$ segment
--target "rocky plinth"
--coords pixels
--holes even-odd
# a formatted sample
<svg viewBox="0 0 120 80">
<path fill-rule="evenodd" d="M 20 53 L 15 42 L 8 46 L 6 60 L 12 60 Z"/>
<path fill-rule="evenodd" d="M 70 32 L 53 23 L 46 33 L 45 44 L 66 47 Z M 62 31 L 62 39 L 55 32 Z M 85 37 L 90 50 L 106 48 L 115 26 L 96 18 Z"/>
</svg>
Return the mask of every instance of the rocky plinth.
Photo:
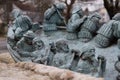
<svg viewBox="0 0 120 80">
<path fill-rule="evenodd" d="M 63 69 L 61 69 L 54 67 L 44 65 L 40 64 L 33 63 L 27 62 L 14 63 L 8 53 L 3 53 L 5 54 L 0 54 L 0 56 L 3 56 L 1 60 L 0 58 L 0 80 L 105 80 L 101 78 L 99 78 L 91 77 L 91 76 L 78 73 Z M 4 61 L 5 60 L 7 59 L 4 58 L 6 54 L 8 61 Z M 2 59 L 3 61 L 1 61 Z M 10 64 L 9 62 L 10 60 Z"/>
</svg>

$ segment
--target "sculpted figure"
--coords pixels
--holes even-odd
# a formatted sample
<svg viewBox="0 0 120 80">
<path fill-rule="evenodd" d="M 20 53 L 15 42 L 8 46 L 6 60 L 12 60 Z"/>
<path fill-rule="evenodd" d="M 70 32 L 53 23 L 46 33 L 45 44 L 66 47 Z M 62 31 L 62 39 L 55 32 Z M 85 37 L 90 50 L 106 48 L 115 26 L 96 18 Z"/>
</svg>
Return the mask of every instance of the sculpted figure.
<svg viewBox="0 0 120 80">
<path fill-rule="evenodd" d="M 78 32 L 78 36 L 79 40 L 83 42 L 87 42 L 91 40 L 96 33 L 99 27 L 98 28 L 99 22 L 99 21 L 101 18 L 100 14 L 98 13 L 94 13 L 90 15 L 89 15 L 85 21 L 84 22 L 82 26 L 81 27 L 80 31 Z"/>
<path fill-rule="evenodd" d="M 58 67 L 64 69 L 69 69 L 71 67 L 71 63 L 72 63 L 74 57 L 74 53 L 71 51 L 70 50 L 68 45 L 64 40 L 60 40 L 55 43 L 56 47 L 56 53 L 53 58 L 52 65 L 53 66 Z"/>
<path fill-rule="evenodd" d="M 97 36 L 95 37 L 95 41 L 98 47 L 103 47 L 103 48 L 107 47 L 111 44 L 114 43 L 112 42 L 116 40 L 114 40 L 115 38 L 113 37 L 117 37 L 120 35 L 116 35 L 120 33 L 119 32 L 117 29 L 118 29 L 118 26 L 120 18 L 120 14 L 118 15 L 119 14 L 115 15 L 112 19 L 113 20 L 111 20 L 106 23 L 102 25 L 104 26 L 100 26 L 102 27 L 97 31 Z M 119 42 L 118 41 L 118 43 L 119 43 Z"/>
<path fill-rule="evenodd" d="M 115 65 L 115 68 L 118 72 L 118 77 L 117 75 L 116 80 L 120 80 L 120 54 L 118 57 L 118 61 L 116 61 L 114 67 Z"/>
<path fill-rule="evenodd" d="M 78 6 L 74 6 L 72 10 L 71 17 L 68 22 L 67 27 L 68 34 L 67 35 L 67 39 L 71 40 L 76 39 L 78 38 L 77 34 L 78 32 L 78 28 L 77 30 L 76 26 L 79 27 L 79 24 L 83 22 L 82 18 L 83 16 L 83 11 L 81 7 L 77 5 Z M 76 23 L 76 24 L 75 25 L 75 23 Z M 74 26 L 75 26 L 75 27 L 74 28 Z"/>
<path fill-rule="evenodd" d="M 63 12 L 65 8 L 65 4 L 63 3 L 56 3 L 58 4 L 54 4 L 52 7 L 45 11 L 44 15 L 44 19 L 43 30 L 46 31 L 52 31 L 57 30 L 57 25 L 64 23 L 64 19 L 62 15 Z"/>
<path fill-rule="evenodd" d="M 34 51 L 35 51 L 35 47 L 33 46 L 32 42 L 35 37 L 35 33 L 34 35 L 33 31 L 30 31 L 26 32 L 23 36 L 23 38 L 19 39 L 21 40 L 17 42 L 16 46 L 16 50 L 22 58 L 26 57 L 30 58 L 28 57 L 33 57 L 35 56 L 30 53 Z"/>
<path fill-rule="evenodd" d="M 42 64 L 45 64 L 46 60 L 47 62 L 47 57 L 45 56 L 46 54 L 45 50 L 46 52 L 44 43 L 39 37 L 38 39 L 37 37 L 33 39 L 33 46 L 35 47 L 35 51 L 31 53 L 33 54 L 31 55 L 34 55 L 34 58 L 31 60 L 34 62 Z"/>
<path fill-rule="evenodd" d="M 117 40 L 117 44 L 119 49 L 120 49 L 120 13 L 118 13 L 112 18 L 117 21 L 114 23 L 114 30 L 113 34 Z"/>
<path fill-rule="evenodd" d="M 13 29 L 10 25 L 7 33 L 7 42 L 11 47 L 11 48 L 15 47 L 17 41 L 15 39 Z"/>
<path fill-rule="evenodd" d="M 89 74 L 93 76 L 99 77 L 103 76 L 103 75 L 105 71 L 106 61 L 104 57 L 103 56 L 99 56 L 97 61 L 96 57 L 95 59 L 95 48 L 92 46 L 86 46 L 81 49 L 82 51 L 82 53 L 81 53 L 79 61 L 75 71 L 82 73 Z"/>
<path fill-rule="evenodd" d="M 38 63 L 48 65 L 50 65 L 52 61 L 54 55 L 50 50 L 51 46 L 50 48 L 46 48 L 44 42 L 38 37 L 37 37 L 33 39 L 33 44 L 35 48 L 35 51 L 31 53 L 34 55 L 34 59 L 32 59 L 32 61 Z"/>
<path fill-rule="evenodd" d="M 15 35 L 15 37 L 17 40 L 21 39 L 24 33 L 25 33 L 32 28 L 32 23 L 31 19 L 27 16 L 22 14 L 22 12 L 18 9 L 14 9 L 12 12 L 12 14 L 14 18 L 13 26 L 13 30 Z"/>
</svg>

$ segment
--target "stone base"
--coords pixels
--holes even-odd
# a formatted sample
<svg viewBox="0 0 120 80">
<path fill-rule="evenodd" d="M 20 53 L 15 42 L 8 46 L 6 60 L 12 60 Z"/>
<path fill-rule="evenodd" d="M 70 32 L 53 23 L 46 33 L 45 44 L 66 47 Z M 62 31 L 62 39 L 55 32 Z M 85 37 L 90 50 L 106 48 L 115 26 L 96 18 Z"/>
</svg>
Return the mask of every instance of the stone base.
<svg viewBox="0 0 120 80">
<path fill-rule="evenodd" d="M 0 68 L 1 73 L 0 74 L 0 80 L 105 80 L 101 78 L 90 77 L 92 76 L 76 73 L 68 70 L 60 69 L 53 67 L 43 65 L 39 64 L 24 62 L 20 62 L 22 63 L 11 64 L 7 65 L 9 64 L 0 63 L 1 67 Z"/>
</svg>

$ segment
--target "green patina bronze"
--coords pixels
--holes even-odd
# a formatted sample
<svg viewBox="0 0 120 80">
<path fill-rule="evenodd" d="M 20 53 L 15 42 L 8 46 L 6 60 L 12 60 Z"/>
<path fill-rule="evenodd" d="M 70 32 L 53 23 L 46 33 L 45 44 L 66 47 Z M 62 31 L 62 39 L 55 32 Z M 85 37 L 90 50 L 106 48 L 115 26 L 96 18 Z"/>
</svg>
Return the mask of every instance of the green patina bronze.
<svg viewBox="0 0 120 80">
<path fill-rule="evenodd" d="M 44 16 L 43 29 L 45 31 L 56 31 L 57 30 L 57 26 L 61 24 L 65 24 L 64 17 L 63 18 L 62 14 L 65 8 L 65 4 L 63 3 L 56 3 L 58 4 L 54 4 L 52 7 L 45 11 Z"/>
</svg>

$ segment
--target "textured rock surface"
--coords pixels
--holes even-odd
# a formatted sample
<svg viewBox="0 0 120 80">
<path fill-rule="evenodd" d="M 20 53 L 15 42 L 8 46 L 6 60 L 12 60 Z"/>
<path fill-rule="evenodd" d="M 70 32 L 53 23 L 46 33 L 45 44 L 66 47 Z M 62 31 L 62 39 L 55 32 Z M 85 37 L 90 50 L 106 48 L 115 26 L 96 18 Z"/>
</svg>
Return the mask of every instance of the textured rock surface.
<svg viewBox="0 0 120 80">
<path fill-rule="evenodd" d="M 6 64 L 11 63 L 15 63 L 11 56 L 10 57 L 9 53 L 5 52 L 3 53 L 1 53 L 0 56 L 0 63 L 8 63 Z"/>
<path fill-rule="evenodd" d="M 88 75 L 81 74 L 73 72 L 68 70 L 60 69 L 53 67 L 43 65 L 34 63 L 24 62 L 18 63 L 14 63 L 13 59 L 11 57 L 8 53 L 2 53 L 4 54 L 0 54 L 0 80 L 105 80 L 101 78 L 95 78 Z M 5 63 L 10 63 L 8 64 Z"/>
</svg>

